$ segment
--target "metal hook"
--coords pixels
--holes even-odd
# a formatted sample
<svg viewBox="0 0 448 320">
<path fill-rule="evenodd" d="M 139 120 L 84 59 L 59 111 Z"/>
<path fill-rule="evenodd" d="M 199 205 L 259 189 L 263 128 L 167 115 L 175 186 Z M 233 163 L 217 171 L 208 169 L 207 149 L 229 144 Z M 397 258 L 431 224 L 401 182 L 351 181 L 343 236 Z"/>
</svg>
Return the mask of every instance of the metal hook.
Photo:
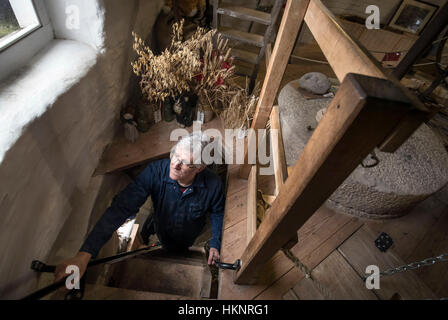
<svg viewBox="0 0 448 320">
<path fill-rule="evenodd" d="M 217 260 L 214 261 L 216 266 L 219 268 L 224 269 L 234 270 L 238 270 L 241 266 L 241 261 L 242 260 L 238 259 L 233 264 L 221 262 L 219 260 L 215 261 Z"/>
</svg>

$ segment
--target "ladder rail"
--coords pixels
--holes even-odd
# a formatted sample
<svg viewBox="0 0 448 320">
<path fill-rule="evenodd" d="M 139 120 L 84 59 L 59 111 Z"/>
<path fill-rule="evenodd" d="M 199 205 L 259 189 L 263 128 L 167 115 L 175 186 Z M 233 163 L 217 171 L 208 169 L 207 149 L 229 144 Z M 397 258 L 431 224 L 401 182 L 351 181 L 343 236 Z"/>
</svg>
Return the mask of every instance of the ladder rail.
<svg viewBox="0 0 448 320">
<path fill-rule="evenodd" d="M 159 249 L 162 245 L 158 244 L 156 245 L 138 249 L 99 259 L 95 259 L 89 262 L 86 270 L 90 267 L 106 263 L 115 263 L 123 261 L 140 255 L 149 252 Z M 61 287 L 65 284 L 66 278 L 70 275 L 68 275 L 60 280 L 52 284 L 38 290 L 22 298 L 22 300 L 34 300 L 39 299 L 56 290 Z M 48 265 L 38 260 L 33 260 L 31 265 L 31 269 L 37 272 L 55 272 L 56 266 L 52 265 Z"/>
</svg>

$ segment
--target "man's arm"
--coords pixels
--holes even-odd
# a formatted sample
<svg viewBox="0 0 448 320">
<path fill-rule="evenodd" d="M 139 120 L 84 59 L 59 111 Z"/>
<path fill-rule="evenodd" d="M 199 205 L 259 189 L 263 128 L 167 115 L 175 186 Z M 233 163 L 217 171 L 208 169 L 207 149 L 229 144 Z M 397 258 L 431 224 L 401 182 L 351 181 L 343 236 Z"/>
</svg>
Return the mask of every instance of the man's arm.
<svg viewBox="0 0 448 320">
<path fill-rule="evenodd" d="M 54 282 L 58 281 L 67 275 L 66 268 L 69 265 L 78 265 L 80 278 L 82 277 L 91 258 L 96 258 L 101 248 L 110 238 L 115 230 L 116 230 L 130 217 L 136 214 L 141 206 L 142 206 L 153 189 L 154 180 L 154 174 L 158 173 L 150 163 L 140 175 L 117 195 L 115 196 L 111 205 L 105 212 L 88 236 L 77 255 L 62 262 L 56 266 Z"/>
<path fill-rule="evenodd" d="M 96 258 L 101 248 L 111 237 L 114 231 L 116 231 L 128 218 L 137 214 L 140 208 L 145 202 L 151 192 L 151 185 L 153 178 L 154 171 L 150 163 L 140 175 L 117 195 L 114 198 L 110 207 L 105 212 L 88 236 L 81 248 L 80 251 L 91 254 L 92 258 Z"/>
</svg>

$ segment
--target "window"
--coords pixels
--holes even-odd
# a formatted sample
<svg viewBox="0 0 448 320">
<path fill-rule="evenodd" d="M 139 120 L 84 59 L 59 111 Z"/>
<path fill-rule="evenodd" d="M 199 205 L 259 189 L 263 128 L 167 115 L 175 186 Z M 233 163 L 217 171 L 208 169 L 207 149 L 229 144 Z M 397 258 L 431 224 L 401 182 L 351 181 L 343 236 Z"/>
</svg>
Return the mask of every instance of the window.
<svg viewBox="0 0 448 320">
<path fill-rule="evenodd" d="M 32 0 L 0 0 L 0 50 L 3 50 L 40 27 L 41 25 Z"/>
</svg>

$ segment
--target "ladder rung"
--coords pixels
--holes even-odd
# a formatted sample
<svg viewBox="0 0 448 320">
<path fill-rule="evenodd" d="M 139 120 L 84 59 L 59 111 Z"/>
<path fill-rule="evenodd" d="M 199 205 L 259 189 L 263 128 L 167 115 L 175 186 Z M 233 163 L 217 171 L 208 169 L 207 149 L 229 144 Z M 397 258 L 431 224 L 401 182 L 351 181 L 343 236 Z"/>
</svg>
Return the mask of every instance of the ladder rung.
<svg viewBox="0 0 448 320">
<path fill-rule="evenodd" d="M 246 66 L 238 65 L 240 64 L 235 64 L 235 74 L 240 76 L 244 76 L 251 77 L 253 70 L 252 68 Z"/>
<path fill-rule="evenodd" d="M 230 39 L 239 41 L 243 42 L 260 47 L 262 47 L 264 43 L 264 37 L 261 35 L 250 33 L 245 32 L 226 27 L 219 27 L 218 32 L 222 34 L 222 36 L 223 36 Z"/>
<path fill-rule="evenodd" d="M 222 6 L 217 9 L 217 13 L 249 21 L 251 21 L 267 25 L 271 24 L 271 14 L 267 13 L 257 10 L 239 6 L 237 6 L 230 4 L 222 4 Z"/>
<path fill-rule="evenodd" d="M 255 53 L 250 52 L 243 50 L 236 49 L 232 48 L 231 51 L 231 55 L 235 57 L 238 61 L 239 60 L 253 64 L 256 64 L 257 62 L 258 55 Z"/>
</svg>

